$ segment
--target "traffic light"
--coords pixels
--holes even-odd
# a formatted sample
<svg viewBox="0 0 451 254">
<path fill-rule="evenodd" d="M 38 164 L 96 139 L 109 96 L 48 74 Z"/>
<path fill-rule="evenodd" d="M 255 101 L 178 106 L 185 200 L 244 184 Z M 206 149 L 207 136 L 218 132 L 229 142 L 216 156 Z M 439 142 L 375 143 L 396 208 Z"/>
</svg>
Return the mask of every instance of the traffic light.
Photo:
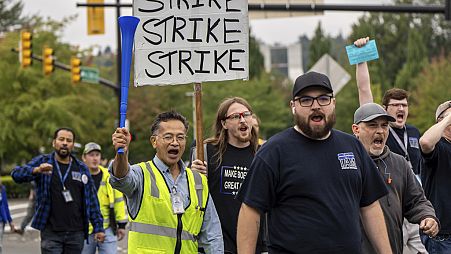
<svg viewBox="0 0 451 254">
<path fill-rule="evenodd" d="M 29 32 L 25 31 L 21 31 L 20 38 L 20 60 L 19 58 L 22 67 L 24 68 L 30 66 L 32 63 L 32 34 Z"/>
<path fill-rule="evenodd" d="M 44 75 L 50 75 L 54 70 L 54 60 L 53 49 L 45 46 L 44 45 L 42 53 L 43 71 Z"/>
<path fill-rule="evenodd" d="M 71 60 L 71 71 L 72 83 L 75 84 L 80 82 L 81 80 L 81 61 L 80 59 L 76 57 L 72 57 Z"/>
</svg>

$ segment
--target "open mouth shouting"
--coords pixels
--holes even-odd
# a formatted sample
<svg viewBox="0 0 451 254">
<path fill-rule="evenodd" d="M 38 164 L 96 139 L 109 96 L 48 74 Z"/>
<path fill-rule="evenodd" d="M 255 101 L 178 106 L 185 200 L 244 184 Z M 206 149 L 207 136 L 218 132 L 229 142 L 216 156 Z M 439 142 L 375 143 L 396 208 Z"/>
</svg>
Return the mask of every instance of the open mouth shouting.
<svg viewBox="0 0 451 254">
<path fill-rule="evenodd" d="M 242 124 L 239 128 L 239 131 L 243 134 L 247 134 L 248 132 L 249 127 L 248 126 L 243 124 L 243 126 Z"/>
<path fill-rule="evenodd" d="M 402 122 L 404 121 L 405 113 L 403 112 L 397 112 L 396 117 L 396 121 L 398 122 Z"/>
<path fill-rule="evenodd" d="M 178 148 L 169 148 L 168 153 L 167 151 L 168 155 L 168 158 L 175 160 L 178 160 L 179 159 L 179 155 L 180 149 Z"/>
<path fill-rule="evenodd" d="M 383 149 L 385 144 L 384 145 L 384 141 L 382 137 L 376 137 L 373 141 L 373 145 L 374 147 L 379 149 Z"/>
<path fill-rule="evenodd" d="M 314 125 L 319 125 L 323 124 L 323 121 L 325 121 L 325 116 L 324 114 L 319 112 L 315 112 L 310 115 L 309 119 L 313 124 Z"/>
</svg>

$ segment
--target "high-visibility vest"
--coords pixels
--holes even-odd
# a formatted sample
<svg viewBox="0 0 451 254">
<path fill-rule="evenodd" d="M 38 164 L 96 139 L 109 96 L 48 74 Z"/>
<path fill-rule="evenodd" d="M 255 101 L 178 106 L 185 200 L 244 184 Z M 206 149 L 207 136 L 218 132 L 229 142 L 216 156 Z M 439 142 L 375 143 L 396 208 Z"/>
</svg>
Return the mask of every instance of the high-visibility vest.
<svg viewBox="0 0 451 254">
<path fill-rule="evenodd" d="M 126 211 L 125 201 L 123 195 L 120 191 L 113 189 L 109 182 L 110 175 L 107 169 L 103 167 L 99 166 L 102 173 L 102 177 L 99 188 L 97 191 L 97 195 L 99 203 L 101 214 L 103 218 L 103 224 L 104 230 L 110 226 L 110 212 L 114 212 L 114 217 L 117 223 L 128 223 L 128 217 Z M 89 233 L 91 234 L 93 230 L 91 223 L 89 225 Z"/>
<path fill-rule="evenodd" d="M 198 253 L 198 238 L 202 225 L 208 197 L 208 186 L 206 177 L 198 173 L 186 168 L 186 173 L 188 184 L 190 200 L 190 204 L 185 209 L 185 213 L 178 215 L 173 214 L 169 188 L 162 174 L 156 167 L 152 161 L 139 163 L 144 176 L 143 187 L 143 192 L 140 209 L 134 219 L 130 214 L 130 229 L 128 239 L 128 253 L 132 254 L 134 253 L 145 254 L 150 253 L 154 254 L 165 253 Z"/>
</svg>

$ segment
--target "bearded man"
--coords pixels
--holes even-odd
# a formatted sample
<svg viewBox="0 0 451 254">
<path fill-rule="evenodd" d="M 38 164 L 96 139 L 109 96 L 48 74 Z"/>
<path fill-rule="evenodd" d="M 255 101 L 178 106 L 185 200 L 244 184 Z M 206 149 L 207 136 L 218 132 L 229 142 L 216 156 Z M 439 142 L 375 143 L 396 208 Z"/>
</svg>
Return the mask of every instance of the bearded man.
<svg viewBox="0 0 451 254">
<path fill-rule="evenodd" d="M 362 236 L 359 222 L 360 216 L 367 235 L 379 253 L 392 253 L 382 212 L 378 199 L 388 193 L 381 177 L 361 143 L 353 136 L 333 129 L 335 121 L 335 100 L 332 87 L 328 77 L 317 72 L 309 72 L 297 78 L 294 85 L 290 105 L 295 122 L 295 126 L 280 132 L 267 141 L 256 154 L 246 178 L 236 198 L 243 202 L 238 219 L 238 253 L 254 253 L 255 245 L 259 229 L 261 214 L 268 213 L 269 242 L 269 253 L 360 253 Z"/>
<path fill-rule="evenodd" d="M 15 182 L 19 183 L 35 181 L 36 185 L 37 206 L 32 224 L 33 228 L 40 230 L 41 246 L 41 253 L 45 254 L 66 253 L 81 253 L 84 245 L 84 239 L 88 239 L 88 227 L 90 222 L 93 227 L 94 241 L 103 242 L 105 237 L 103 223 L 93 179 L 87 166 L 71 154 L 75 143 L 75 133 L 71 128 L 58 128 L 54 133 L 52 144 L 54 151 L 49 154 L 39 155 L 23 166 L 16 166 L 12 172 L 12 177 Z"/>
</svg>

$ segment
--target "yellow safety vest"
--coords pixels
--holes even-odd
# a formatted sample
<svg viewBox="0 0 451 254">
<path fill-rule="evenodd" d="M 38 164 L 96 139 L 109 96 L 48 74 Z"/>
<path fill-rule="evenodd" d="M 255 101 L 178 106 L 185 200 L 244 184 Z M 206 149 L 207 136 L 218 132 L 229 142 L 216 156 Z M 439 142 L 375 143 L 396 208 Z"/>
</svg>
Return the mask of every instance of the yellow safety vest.
<svg viewBox="0 0 451 254">
<path fill-rule="evenodd" d="M 130 229 L 128 239 L 128 253 L 148 254 L 187 253 L 198 253 L 198 236 L 202 226 L 208 195 L 208 186 L 206 177 L 186 167 L 186 172 L 189 190 L 190 202 L 183 215 L 175 215 L 173 214 L 169 188 L 162 174 L 151 161 L 139 163 L 144 176 L 142 201 L 139 211 L 135 218 L 130 217 Z M 180 252 L 175 252 L 177 243 L 180 248 Z"/>
<path fill-rule="evenodd" d="M 126 211 L 125 201 L 122 193 L 117 190 L 113 189 L 109 182 L 110 175 L 107 169 L 103 167 L 99 166 L 100 169 L 103 174 L 97 194 L 98 199 L 101 213 L 103 218 L 103 225 L 104 229 L 108 228 L 110 224 L 110 210 L 114 208 L 115 218 L 117 223 L 128 223 L 128 217 Z M 93 230 L 91 223 L 89 225 L 89 233 L 91 234 Z"/>
</svg>

